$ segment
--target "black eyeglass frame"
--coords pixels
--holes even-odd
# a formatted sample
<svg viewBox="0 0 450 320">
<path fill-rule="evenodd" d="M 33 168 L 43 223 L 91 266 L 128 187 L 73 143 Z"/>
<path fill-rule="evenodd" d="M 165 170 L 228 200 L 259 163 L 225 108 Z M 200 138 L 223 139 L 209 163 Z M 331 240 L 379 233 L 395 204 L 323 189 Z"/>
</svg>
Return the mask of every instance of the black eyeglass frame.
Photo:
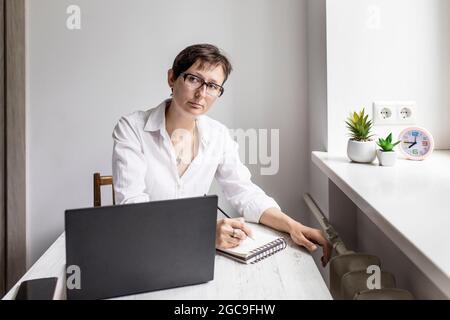
<svg viewBox="0 0 450 320">
<path fill-rule="evenodd" d="M 215 83 L 207 82 L 202 78 L 196 75 L 189 73 L 184 72 L 179 75 L 182 76 L 184 81 L 186 81 L 186 77 L 189 76 L 191 76 L 200 80 L 203 83 L 196 89 L 199 89 L 203 87 L 206 83 L 207 86 L 210 85 L 218 86 L 220 89 L 220 94 L 216 97 L 221 97 L 223 94 L 225 90 L 225 88 Z"/>
</svg>

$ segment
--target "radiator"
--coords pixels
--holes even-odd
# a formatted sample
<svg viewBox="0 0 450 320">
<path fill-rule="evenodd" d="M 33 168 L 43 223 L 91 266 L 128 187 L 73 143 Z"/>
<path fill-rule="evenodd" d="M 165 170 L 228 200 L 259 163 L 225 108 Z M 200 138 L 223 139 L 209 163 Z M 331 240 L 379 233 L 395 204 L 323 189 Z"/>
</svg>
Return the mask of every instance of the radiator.
<svg viewBox="0 0 450 320">
<path fill-rule="evenodd" d="M 345 245 L 341 238 L 309 194 L 307 192 L 304 196 L 304 201 L 319 224 L 333 248 L 335 254 L 330 261 L 330 292 L 334 299 L 341 300 L 410 300 L 414 299 L 413 295 L 408 291 L 403 289 L 397 288 L 396 283 L 395 276 L 391 273 L 381 268 L 381 260 L 377 256 L 364 253 L 359 253 L 349 250 Z"/>
</svg>

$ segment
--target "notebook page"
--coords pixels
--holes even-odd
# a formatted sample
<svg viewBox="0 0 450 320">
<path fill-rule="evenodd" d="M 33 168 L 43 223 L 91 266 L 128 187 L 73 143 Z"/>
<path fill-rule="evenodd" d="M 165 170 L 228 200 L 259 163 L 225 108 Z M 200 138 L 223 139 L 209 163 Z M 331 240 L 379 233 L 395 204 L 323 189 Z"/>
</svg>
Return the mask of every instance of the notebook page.
<svg viewBox="0 0 450 320">
<path fill-rule="evenodd" d="M 246 238 L 239 246 L 232 248 L 227 249 L 223 249 L 223 251 L 244 256 L 248 254 L 253 250 L 257 248 L 265 245 L 279 238 L 280 237 L 257 231 L 253 230 L 253 234 L 254 240 L 249 237 Z"/>
</svg>

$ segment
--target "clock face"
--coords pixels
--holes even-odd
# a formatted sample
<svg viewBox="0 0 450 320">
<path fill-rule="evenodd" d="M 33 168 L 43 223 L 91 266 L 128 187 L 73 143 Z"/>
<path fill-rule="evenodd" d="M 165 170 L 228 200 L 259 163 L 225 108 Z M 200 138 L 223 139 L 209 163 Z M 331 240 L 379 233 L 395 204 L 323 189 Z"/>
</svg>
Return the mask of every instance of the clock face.
<svg viewBox="0 0 450 320">
<path fill-rule="evenodd" d="M 423 128 L 417 127 L 412 127 L 404 129 L 399 135 L 400 145 L 400 149 L 403 154 L 409 159 L 418 160 L 423 160 L 432 153 L 434 147 L 434 143 L 432 135 L 428 131 Z"/>
</svg>

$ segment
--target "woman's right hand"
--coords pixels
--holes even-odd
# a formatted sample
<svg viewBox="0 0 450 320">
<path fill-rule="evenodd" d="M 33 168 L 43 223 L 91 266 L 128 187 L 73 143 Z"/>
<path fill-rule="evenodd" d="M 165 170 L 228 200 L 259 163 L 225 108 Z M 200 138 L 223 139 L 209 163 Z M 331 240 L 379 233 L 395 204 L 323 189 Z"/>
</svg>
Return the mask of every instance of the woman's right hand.
<svg viewBox="0 0 450 320">
<path fill-rule="evenodd" d="M 230 219 L 226 218 L 217 221 L 216 236 L 216 248 L 220 249 L 224 249 L 231 248 L 238 246 L 241 242 L 247 238 L 247 236 L 252 236 L 251 229 L 243 222 L 246 221 L 242 218 L 236 218 Z"/>
</svg>

